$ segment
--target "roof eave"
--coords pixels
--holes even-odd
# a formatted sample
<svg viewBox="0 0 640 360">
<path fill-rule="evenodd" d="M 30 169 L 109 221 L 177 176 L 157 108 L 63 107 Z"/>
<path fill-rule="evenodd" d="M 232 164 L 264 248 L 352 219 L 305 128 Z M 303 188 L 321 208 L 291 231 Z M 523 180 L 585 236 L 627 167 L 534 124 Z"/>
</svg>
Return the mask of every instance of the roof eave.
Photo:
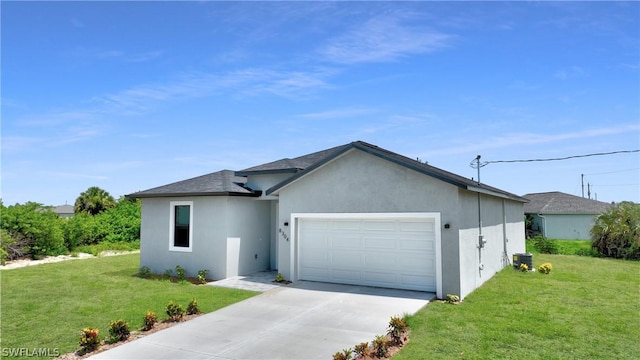
<svg viewBox="0 0 640 360">
<path fill-rule="evenodd" d="M 278 174 L 283 173 L 296 173 L 300 171 L 300 169 L 296 168 L 286 168 L 284 169 L 272 169 L 266 170 L 244 171 L 239 171 L 235 172 L 235 175 L 244 177 L 252 175 Z"/>
<path fill-rule="evenodd" d="M 262 191 L 255 191 L 250 193 L 232 192 L 192 192 L 170 193 L 154 193 L 148 194 L 136 193 L 125 195 L 126 198 L 138 199 L 145 198 L 154 198 L 177 197 L 191 197 L 214 196 L 225 196 L 248 197 L 259 197 L 262 195 Z"/>
</svg>

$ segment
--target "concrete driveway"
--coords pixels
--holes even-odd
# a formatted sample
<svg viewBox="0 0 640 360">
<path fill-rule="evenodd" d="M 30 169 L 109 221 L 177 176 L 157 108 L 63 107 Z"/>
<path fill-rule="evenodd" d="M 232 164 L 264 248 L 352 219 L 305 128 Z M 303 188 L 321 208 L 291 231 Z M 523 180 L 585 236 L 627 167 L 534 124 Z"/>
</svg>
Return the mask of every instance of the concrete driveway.
<svg viewBox="0 0 640 360">
<path fill-rule="evenodd" d="M 133 341 L 91 357 L 91 359 L 322 359 L 330 359 L 334 353 L 353 346 L 364 341 L 371 341 L 376 335 L 385 334 L 391 316 L 415 313 L 436 296 L 431 293 L 301 281 L 290 285 L 276 288 L 249 299 Z"/>
</svg>

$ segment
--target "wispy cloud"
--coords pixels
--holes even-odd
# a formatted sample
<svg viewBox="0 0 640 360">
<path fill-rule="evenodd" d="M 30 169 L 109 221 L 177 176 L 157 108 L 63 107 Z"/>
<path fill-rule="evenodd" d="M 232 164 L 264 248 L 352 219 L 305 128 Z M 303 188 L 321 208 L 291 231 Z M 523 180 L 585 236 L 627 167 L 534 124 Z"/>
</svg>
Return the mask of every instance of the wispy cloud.
<svg viewBox="0 0 640 360">
<path fill-rule="evenodd" d="M 416 126 L 424 123 L 429 119 L 433 117 L 429 115 L 391 115 L 387 120 L 380 123 L 375 126 L 368 126 L 361 131 L 367 134 L 372 134 L 384 131 L 401 130 Z"/>
<path fill-rule="evenodd" d="M 307 113 L 297 115 L 298 118 L 313 119 L 325 119 L 348 118 L 359 117 L 370 114 L 378 112 L 378 109 L 373 108 L 359 107 L 352 107 L 348 108 L 344 108 L 328 110 L 319 112 Z"/>
<path fill-rule="evenodd" d="M 309 94 L 316 90 L 330 87 L 326 80 L 333 72 L 322 68 L 305 71 L 289 70 L 285 71 L 260 68 L 250 68 L 221 74 L 195 72 L 183 74 L 174 80 L 162 83 L 148 84 L 139 85 L 119 92 L 96 97 L 92 99 L 104 112 L 116 112 L 131 115 L 147 111 L 156 106 L 158 102 L 177 101 L 192 98 L 199 98 L 219 94 L 227 94 L 235 96 L 254 96 L 266 93 L 289 98 L 299 98 Z"/>
<path fill-rule="evenodd" d="M 579 66 L 570 66 L 559 70 L 555 72 L 554 77 L 563 80 L 588 76 L 588 72 L 583 68 Z"/>
<path fill-rule="evenodd" d="M 318 51 L 324 59 L 331 62 L 347 64 L 374 62 L 383 62 L 394 61 L 406 56 L 431 52 L 450 46 L 454 36 L 429 29 L 423 26 L 410 25 L 405 21 L 407 17 L 402 14 L 387 14 L 374 17 L 361 24 L 357 25 L 347 32 L 332 39 Z"/>
<path fill-rule="evenodd" d="M 41 174 L 49 178 L 62 179 L 77 179 L 79 178 L 95 180 L 107 180 L 110 179 L 106 176 L 101 175 L 97 175 L 78 173 L 67 172 L 51 171 L 45 171 Z"/>
<path fill-rule="evenodd" d="M 519 133 L 511 133 L 500 136 L 496 136 L 488 138 L 483 141 L 468 141 L 465 139 L 459 143 L 465 143 L 471 145 L 458 145 L 433 151 L 429 151 L 425 152 L 424 156 L 429 156 L 446 155 L 468 153 L 475 153 L 481 150 L 504 148 L 516 146 L 544 144 L 571 140 L 584 139 L 630 132 L 636 132 L 640 130 L 640 125 L 634 124 L 626 124 L 613 127 L 589 129 L 580 131 L 557 134 Z"/>
</svg>

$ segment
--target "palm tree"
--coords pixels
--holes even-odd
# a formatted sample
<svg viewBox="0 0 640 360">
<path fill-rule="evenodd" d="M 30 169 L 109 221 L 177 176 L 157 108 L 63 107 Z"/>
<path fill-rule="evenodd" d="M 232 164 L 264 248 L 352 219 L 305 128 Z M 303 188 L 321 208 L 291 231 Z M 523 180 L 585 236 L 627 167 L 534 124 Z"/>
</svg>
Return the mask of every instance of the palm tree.
<svg viewBox="0 0 640 360">
<path fill-rule="evenodd" d="M 80 195 L 76 200 L 74 206 L 74 211 L 77 213 L 87 213 L 91 215 L 95 215 L 109 208 L 115 207 L 115 200 L 108 192 L 98 187 L 93 186 L 80 194 Z"/>
</svg>

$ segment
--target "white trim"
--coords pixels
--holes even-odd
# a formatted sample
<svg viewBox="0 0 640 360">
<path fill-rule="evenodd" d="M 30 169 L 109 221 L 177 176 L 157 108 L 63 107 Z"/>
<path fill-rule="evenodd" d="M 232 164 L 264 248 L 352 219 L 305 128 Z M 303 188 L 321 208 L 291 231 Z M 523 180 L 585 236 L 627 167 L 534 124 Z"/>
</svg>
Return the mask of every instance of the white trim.
<svg viewBox="0 0 640 360">
<path fill-rule="evenodd" d="M 170 208 L 169 231 L 169 251 L 182 252 L 192 252 L 193 244 L 193 201 L 170 201 Z M 183 206 L 188 205 L 190 210 L 189 219 L 189 247 L 178 247 L 174 246 L 175 226 L 175 206 Z"/>
<path fill-rule="evenodd" d="M 415 219 L 434 219 L 435 223 L 435 256 L 436 278 L 436 294 L 437 298 L 443 298 L 442 289 L 442 263 L 441 259 L 442 255 L 441 248 L 441 217 L 440 213 L 432 212 L 408 212 L 397 213 L 390 212 L 386 213 L 292 213 L 290 218 L 291 230 L 290 259 L 290 268 L 291 280 L 295 281 L 300 279 L 298 271 L 300 264 L 299 265 L 298 226 L 298 220 L 305 218 L 310 218 L 343 219 L 347 218 L 368 219 L 390 219 L 394 218 Z"/>
</svg>

